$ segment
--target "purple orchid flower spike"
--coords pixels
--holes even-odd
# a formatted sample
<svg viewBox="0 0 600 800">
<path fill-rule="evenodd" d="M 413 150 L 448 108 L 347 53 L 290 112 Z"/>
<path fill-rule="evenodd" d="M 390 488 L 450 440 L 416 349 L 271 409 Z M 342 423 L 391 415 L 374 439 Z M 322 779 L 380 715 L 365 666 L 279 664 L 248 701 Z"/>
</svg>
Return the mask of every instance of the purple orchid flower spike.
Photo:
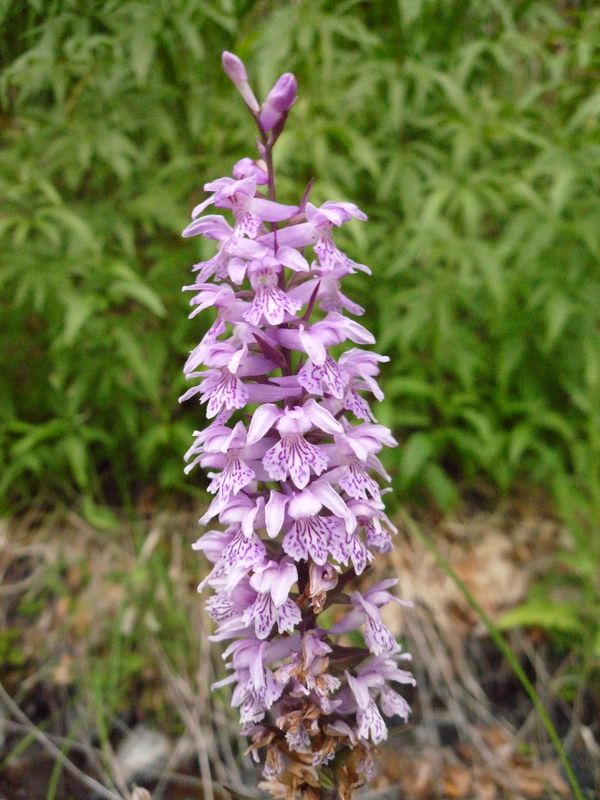
<svg viewBox="0 0 600 800">
<path fill-rule="evenodd" d="M 183 237 L 201 236 L 216 243 L 217 253 L 194 267 L 195 281 L 184 289 L 192 293 L 190 318 L 212 307 L 217 317 L 188 358 L 183 372 L 196 383 L 180 399 L 198 398 L 205 407 L 208 426 L 196 432 L 186 456 L 186 474 L 198 466 L 206 471 L 212 501 L 199 523 L 212 526 L 192 547 L 204 553 L 212 567 L 198 588 L 213 591 L 205 607 L 215 626 L 211 641 L 228 643 L 224 653 L 228 675 L 212 688 L 232 687 L 232 705 L 240 711 L 241 734 L 248 737 L 253 758 L 262 764 L 266 787 L 274 796 L 324 798 L 323 775 L 342 800 L 350 800 L 356 787 L 373 776 L 373 749 L 388 736 L 386 718 L 407 720 L 410 709 L 400 687 L 414 684 L 413 676 L 399 665 L 409 659 L 382 618 L 381 608 L 390 603 L 409 607 L 393 593 L 394 579 L 360 589 L 357 578 L 366 573 L 376 553 L 390 551 L 395 528 L 385 514 L 383 499 L 389 477 L 378 458 L 382 448 L 396 445 L 391 432 L 375 420 L 370 401 L 384 398 L 376 378 L 386 357 L 361 348 L 375 343 L 371 332 L 355 320 L 364 310 L 340 290 L 343 278 L 358 269 L 370 274 L 369 268 L 350 259 L 334 242 L 334 230 L 353 220 L 367 219 L 353 202 L 328 201 L 316 207 L 303 196 L 296 205 L 280 203 L 276 197 L 272 153 L 297 94 L 296 78 L 288 72 L 279 78 L 262 104 L 257 101 L 240 58 L 224 52 L 223 67 L 241 94 L 259 128 L 259 157 L 238 160 L 230 175 L 204 184 L 209 196 L 195 207 Z M 205 213 L 210 206 L 227 215 Z"/>
</svg>

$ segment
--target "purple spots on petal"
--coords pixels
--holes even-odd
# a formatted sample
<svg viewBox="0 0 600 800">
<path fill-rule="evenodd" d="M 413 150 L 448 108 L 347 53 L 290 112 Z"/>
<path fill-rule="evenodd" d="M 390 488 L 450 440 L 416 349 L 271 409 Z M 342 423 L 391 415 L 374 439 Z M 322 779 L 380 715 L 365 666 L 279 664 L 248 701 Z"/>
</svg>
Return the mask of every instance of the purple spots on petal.
<svg viewBox="0 0 600 800">
<path fill-rule="evenodd" d="M 236 566 L 250 568 L 263 560 L 266 554 L 266 550 L 264 545 L 257 536 L 247 537 L 240 528 L 234 539 L 225 549 L 221 555 L 221 561 L 231 567 Z"/>
<path fill-rule="evenodd" d="M 208 487 L 208 491 L 212 493 L 218 492 L 220 499 L 225 500 L 229 497 L 235 495 L 255 477 L 255 472 L 236 456 L 228 458 L 228 459 L 222 472 L 217 475 L 211 482 Z"/>
<path fill-rule="evenodd" d="M 369 405 L 366 400 L 359 395 L 355 390 L 349 390 L 344 399 L 344 407 L 355 415 L 359 419 L 367 421 L 375 420 Z"/>
<path fill-rule="evenodd" d="M 380 525 L 377 525 L 371 521 L 367 521 L 364 525 L 366 536 L 366 541 L 368 546 L 382 553 L 388 553 L 392 548 L 392 541 L 390 536 Z"/>
<path fill-rule="evenodd" d="M 248 401 L 249 396 L 247 390 L 240 379 L 225 368 L 218 374 L 206 379 L 202 385 L 202 391 L 201 402 L 208 400 L 207 411 L 207 418 L 214 418 L 223 407 L 230 409 L 242 408 Z"/>
<path fill-rule="evenodd" d="M 359 708 L 357 712 L 358 728 L 358 736 L 365 741 L 371 739 L 374 744 L 378 744 L 387 738 L 387 728 L 383 719 L 374 701 L 370 700 L 369 704 L 363 709 Z"/>
<path fill-rule="evenodd" d="M 309 555 L 315 563 L 320 566 L 324 565 L 327 561 L 328 543 L 330 528 L 327 518 L 313 516 L 297 520 L 284 538 L 282 546 L 286 553 L 297 560 L 307 559 Z"/>
<path fill-rule="evenodd" d="M 358 535 L 354 532 L 348 532 L 344 525 L 339 525 L 332 529 L 329 544 L 329 549 L 333 557 L 339 562 L 343 564 L 347 564 L 352 561 L 356 574 L 361 574 L 364 570 L 368 562 L 372 560 L 372 556 L 361 541 Z"/>
<path fill-rule="evenodd" d="M 401 717 L 406 722 L 411 712 L 409 704 L 403 697 L 388 686 L 383 686 L 380 693 L 381 701 L 381 707 L 384 714 L 389 717 L 397 715 Z"/>
<path fill-rule="evenodd" d="M 387 652 L 391 652 L 397 648 L 397 644 L 391 633 L 381 622 L 368 617 L 365 627 L 365 641 L 371 652 L 375 655 L 381 655 Z"/>
<path fill-rule="evenodd" d="M 293 631 L 296 626 L 301 622 L 301 613 L 297 604 L 293 600 L 289 599 L 278 609 L 278 618 L 277 622 L 279 631 L 281 633 Z"/>
<path fill-rule="evenodd" d="M 298 377 L 299 384 L 312 394 L 316 394 L 322 396 L 328 393 L 338 399 L 342 399 L 345 391 L 345 383 L 338 365 L 329 355 L 322 365 L 316 365 L 310 360 L 307 361 L 300 371 Z"/>
<path fill-rule="evenodd" d="M 344 475 L 340 478 L 339 483 L 340 487 L 345 490 L 348 495 L 355 499 L 363 499 L 367 500 L 369 495 L 374 499 L 379 499 L 380 495 L 379 487 L 376 481 L 368 475 L 365 469 L 360 466 L 357 462 L 351 462 L 347 467 Z"/>
<path fill-rule="evenodd" d="M 299 435 L 285 436 L 271 448 L 267 452 L 263 459 L 263 464 L 271 479 L 284 481 L 289 475 L 297 488 L 302 489 L 306 487 L 310 479 L 311 470 L 318 476 L 327 468 L 328 458 L 320 448 L 306 441 L 303 436 Z"/>
</svg>

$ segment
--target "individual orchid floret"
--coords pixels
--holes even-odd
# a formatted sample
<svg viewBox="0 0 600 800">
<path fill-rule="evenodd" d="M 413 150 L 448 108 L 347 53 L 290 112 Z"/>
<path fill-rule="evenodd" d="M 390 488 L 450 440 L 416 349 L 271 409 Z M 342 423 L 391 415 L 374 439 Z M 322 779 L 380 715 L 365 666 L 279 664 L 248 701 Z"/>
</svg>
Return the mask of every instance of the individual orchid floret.
<svg viewBox="0 0 600 800">
<path fill-rule="evenodd" d="M 258 182 L 257 175 L 253 174 L 238 181 L 232 178 L 221 178 L 204 185 L 204 189 L 213 193 L 193 209 L 192 216 L 194 220 L 210 205 L 232 211 L 235 219 L 234 234 L 235 239 L 245 236 L 254 240 L 262 231 L 264 222 L 279 222 L 291 218 L 298 210 L 297 206 L 284 205 L 264 198 L 256 193 Z M 184 235 L 191 236 L 196 229 L 191 225 L 184 230 Z"/>
<path fill-rule="evenodd" d="M 218 242 L 218 250 L 216 254 L 206 261 L 194 264 L 193 271 L 198 273 L 196 281 L 199 285 L 216 276 L 222 280 L 228 277 L 232 262 L 236 263 L 245 258 L 254 258 L 262 256 L 269 252 L 268 248 L 250 239 L 240 238 L 234 228 L 221 215 L 206 215 L 191 222 L 181 234 L 186 238 L 191 238 L 199 235 Z"/>
<path fill-rule="evenodd" d="M 336 312 L 330 312 L 327 316 L 311 324 L 299 324 L 298 328 L 282 327 L 277 329 L 276 337 L 279 345 L 290 350 L 295 350 L 307 356 L 311 363 L 318 366 L 324 365 L 329 355 L 328 350 L 333 346 L 344 343 L 349 340 L 359 344 L 374 344 L 374 336 L 364 326 Z"/>
<path fill-rule="evenodd" d="M 240 180 L 244 178 L 251 177 L 256 180 L 257 185 L 264 185 L 268 184 L 268 169 L 266 164 L 261 160 L 254 161 L 249 158 L 241 158 L 234 166 L 232 170 L 232 175 L 236 180 Z"/>
<path fill-rule="evenodd" d="M 259 441 L 274 425 L 279 435 L 279 439 L 266 453 L 263 459 L 263 465 L 272 480 L 285 481 L 289 476 L 296 488 L 303 489 L 309 482 L 311 473 L 319 475 L 327 468 L 328 458 L 320 447 L 309 442 L 305 436 L 311 429 L 327 433 L 342 432 L 342 427 L 324 407 L 320 406 L 313 400 L 309 400 L 302 406 L 281 410 L 273 404 L 267 404 L 256 410 L 251 423 L 248 438 L 249 443 Z"/>
<path fill-rule="evenodd" d="M 239 492 L 256 477 L 255 463 L 258 459 L 254 458 L 250 448 L 246 448 L 246 432 L 243 423 L 239 422 L 230 433 L 221 446 L 221 452 L 214 455 L 208 454 L 203 460 L 203 465 L 223 467 L 219 473 L 209 472 L 208 477 L 212 479 L 207 488 L 209 492 L 219 494 L 220 499 L 225 500 Z"/>
<path fill-rule="evenodd" d="M 301 303 L 289 297 L 279 286 L 279 277 L 282 273 L 283 266 L 274 258 L 268 256 L 262 259 L 250 262 L 247 272 L 254 295 L 250 308 L 243 315 L 248 322 L 257 326 L 264 320 L 271 325 L 281 325 L 288 314 L 293 317 L 301 307 Z"/>
<path fill-rule="evenodd" d="M 357 723 L 358 721 L 357 734 L 358 738 L 367 741 L 370 739 L 376 745 L 387 738 L 387 728 L 379 710 L 367 687 L 362 679 L 353 677 L 347 670 L 345 674 L 349 686 L 355 699 L 357 708 Z"/>
<path fill-rule="evenodd" d="M 197 550 L 204 551 L 208 558 L 214 562 L 213 568 L 197 588 L 201 591 L 207 586 L 213 587 L 217 593 L 207 602 L 207 610 L 211 618 L 221 620 L 229 618 L 234 613 L 234 607 L 231 603 L 231 593 L 234 588 L 241 585 L 250 570 L 265 562 L 267 554 L 264 543 L 254 534 L 247 536 L 240 526 L 232 526 L 227 532 L 229 537 L 221 542 L 221 550 L 217 553 L 211 552 L 216 557 L 210 558 L 210 548 L 214 545 L 210 540 L 205 542 L 207 534 L 194 543 L 193 548 Z M 247 599 L 253 598 L 251 593 Z"/>
<path fill-rule="evenodd" d="M 277 624 L 280 633 L 287 631 L 292 632 L 302 619 L 298 605 L 289 596 L 291 587 L 298 579 L 297 569 L 294 563 L 284 558 L 280 563 L 270 561 L 256 568 L 250 580 L 250 584 L 258 593 L 254 603 L 244 611 L 244 622 L 247 626 L 253 621 L 258 639 L 265 639 L 271 631 L 273 625 Z"/>
<path fill-rule="evenodd" d="M 211 501 L 198 522 L 210 528 L 193 545 L 211 564 L 197 589 L 210 591 L 205 610 L 215 626 L 209 640 L 224 643 L 227 676 L 212 688 L 232 687 L 232 706 L 240 711 L 241 734 L 250 740 L 249 752 L 262 766 L 267 789 L 273 796 L 318 800 L 325 776 L 343 800 L 374 774 L 373 749 L 389 735 L 384 717 L 406 720 L 411 710 L 402 689 L 415 683 L 410 673 L 399 665 L 409 659 L 381 616 L 387 604 L 410 606 L 394 594 L 395 579 L 368 585 L 369 568 L 376 553 L 389 552 L 396 529 L 385 514 L 386 485 L 390 479 L 379 459 L 382 449 L 396 445 L 391 431 L 376 421 L 371 401 L 384 399 L 376 377 L 387 358 L 362 348 L 374 344 L 372 332 L 352 318 L 364 310 L 341 291 L 344 278 L 358 269 L 370 274 L 369 268 L 352 260 L 334 243 L 335 230 L 352 220 L 366 221 L 366 215 L 352 202 L 327 201 L 318 206 L 309 201 L 311 183 L 296 203 L 279 203 L 275 190 L 272 155 L 297 94 L 296 78 L 288 72 L 279 78 L 261 105 L 255 97 L 242 60 L 226 51 L 222 65 L 249 108 L 259 133 L 258 156 L 238 159 L 230 175 L 204 183 L 208 196 L 194 207 L 184 238 L 201 237 L 216 244 L 216 254 L 194 266 L 195 280 L 183 289 L 191 293 L 191 319 L 198 321 L 209 311 L 213 314 L 185 362 L 184 375 L 194 383 L 180 401 L 197 398 L 204 407 L 207 425 L 196 432 L 185 457 L 187 473 L 201 467 Z M 223 215 L 206 213 L 210 206 L 222 210 Z"/>
<path fill-rule="evenodd" d="M 359 591 L 354 591 L 351 596 L 352 611 L 332 627 L 332 631 L 339 634 L 349 632 L 363 627 L 365 643 L 373 655 L 379 655 L 396 652 L 398 645 L 393 635 L 383 623 L 380 615 L 379 608 L 384 605 L 393 602 L 410 606 L 406 601 L 401 601 L 388 591 L 391 586 L 395 585 L 396 581 L 384 581 L 375 585 L 363 595 Z"/>
<path fill-rule="evenodd" d="M 295 247 L 304 247 L 309 245 L 313 247 L 321 268 L 326 271 L 342 270 L 342 274 L 348 274 L 353 272 L 357 269 L 370 274 L 370 270 L 367 266 L 353 261 L 334 244 L 331 231 L 333 227 L 338 227 L 353 218 L 363 221 L 367 219 L 366 215 L 352 203 L 342 203 L 329 201 L 318 208 L 308 201 L 305 207 L 306 222 L 290 226 L 278 233 L 277 240 L 282 244 Z M 267 234 L 260 240 L 266 243 L 271 241 L 272 234 Z"/>
<path fill-rule="evenodd" d="M 203 380 L 197 387 L 193 387 L 182 395 L 179 402 L 183 402 L 195 394 L 200 393 L 200 403 L 207 403 L 207 415 L 209 419 L 214 417 L 224 408 L 230 410 L 243 408 L 249 402 L 249 394 L 243 383 L 237 375 L 237 366 L 234 362 L 233 369 L 227 368 L 216 370 L 209 370 L 203 374 Z"/>
</svg>

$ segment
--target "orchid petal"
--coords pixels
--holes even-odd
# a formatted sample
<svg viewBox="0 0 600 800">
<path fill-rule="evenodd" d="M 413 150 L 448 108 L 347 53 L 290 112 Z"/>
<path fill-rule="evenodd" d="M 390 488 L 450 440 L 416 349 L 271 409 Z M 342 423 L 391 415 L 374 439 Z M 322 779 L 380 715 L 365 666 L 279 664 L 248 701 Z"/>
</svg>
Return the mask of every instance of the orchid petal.
<svg viewBox="0 0 600 800">
<path fill-rule="evenodd" d="M 333 417 L 331 413 L 313 399 L 309 399 L 303 407 L 308 417 L 315 426 L 326 433 L 334 434 L 343 432 L 343 426 Z"/>
<path fill-rule="evenodd" d="M 285 514 L 285 509 L 289 499 L 288 497 L 279 492 L 271 490 L 269 500 L 265 506 L 265 517 L 267 533 L 270 538 L 274 538 L 278 535 L 282 528 Z"/>
<path fill-rule="evenodd" d="M 281 415 L 281 410 L 271 402 L 258 407 L 255 411 L 249 427 L 247 439 L 247 444 L 252 444 L 263 438 L 272 427 Z"/>
</svg>

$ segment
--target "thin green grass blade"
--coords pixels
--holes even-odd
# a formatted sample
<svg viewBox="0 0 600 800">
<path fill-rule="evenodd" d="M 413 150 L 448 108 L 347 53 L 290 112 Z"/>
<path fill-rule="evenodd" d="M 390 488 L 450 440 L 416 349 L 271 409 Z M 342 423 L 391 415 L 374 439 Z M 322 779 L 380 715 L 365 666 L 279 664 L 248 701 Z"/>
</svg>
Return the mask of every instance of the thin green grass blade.
<svg viewBox="0 0 600 800">
<path fill-rule="evenodd" d="M 515 653 L 491 618 L 486 614 L 460 577 L 456 573 L 428 535 L 423 531 L 404 509 L 400 509 L 399 515 L 411 534 L 421 542 L 433 555 L 440 566 L 460 590 L 469 606 L 480 618 L 490 636 L 505 658 L 530 699 L 554 747 L 576 800 L 585 800 L 582 792 L 556 729 L 541 699 L 523 669 Z"/>
<path fill-rule="evenodd" d="M 67 735 L 60 749 L 61 758 L 57 758 L 51 773 L 46 795 L 46 800 L 56 800 L 60 778 L 64 769 L 64 763 L 71 745 L 75 740 L 75 735 L 81 724 L 81 720 L 76 720 L 69 730 Z"/>
<path fill-rule="evenodd" d="M 10 750 L 0 763 L 0 773 L 7 768 L 22 755 L 35 740 L 35 732 L 30 732 L 17 742 L 15 746 Z"/>
</svg>

